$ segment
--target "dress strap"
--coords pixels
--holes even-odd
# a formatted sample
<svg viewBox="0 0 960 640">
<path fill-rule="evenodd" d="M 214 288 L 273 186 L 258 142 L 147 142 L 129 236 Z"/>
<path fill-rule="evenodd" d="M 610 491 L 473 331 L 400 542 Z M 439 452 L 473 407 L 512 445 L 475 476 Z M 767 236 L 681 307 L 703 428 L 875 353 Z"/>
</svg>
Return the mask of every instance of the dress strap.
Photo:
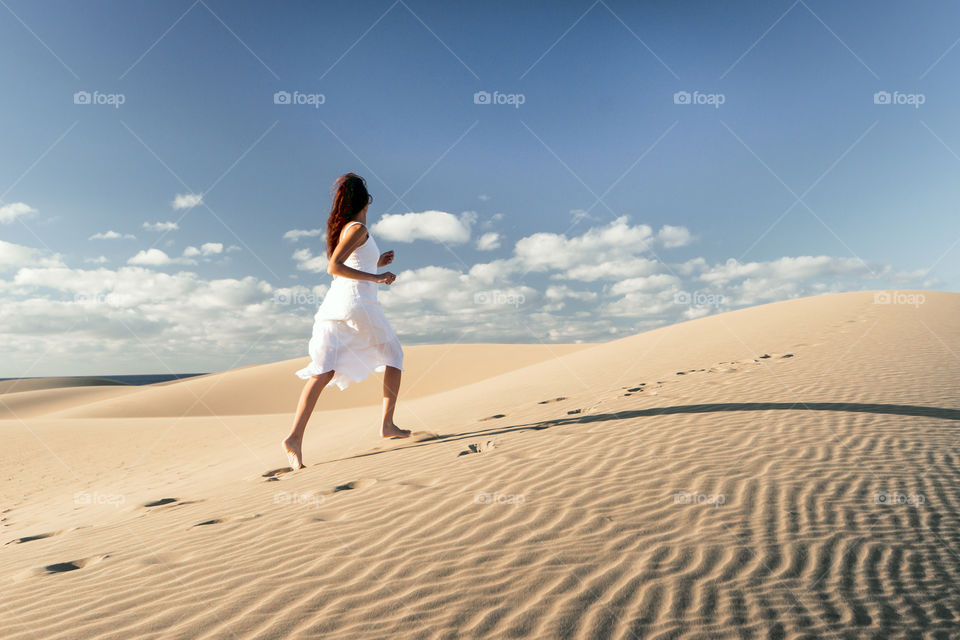
<svg viewBox="0 0 960 640">
<path fill-rule="evenodd" d="M 350 226 L 355 224 L 359 224 L 363 226 L 361 222 L 357 221 L 352 221 L 344 225 L 344 226 L 341 230 L 340 235 L 340 239 L 342 240 L 344 233 Z"/>
</svg>

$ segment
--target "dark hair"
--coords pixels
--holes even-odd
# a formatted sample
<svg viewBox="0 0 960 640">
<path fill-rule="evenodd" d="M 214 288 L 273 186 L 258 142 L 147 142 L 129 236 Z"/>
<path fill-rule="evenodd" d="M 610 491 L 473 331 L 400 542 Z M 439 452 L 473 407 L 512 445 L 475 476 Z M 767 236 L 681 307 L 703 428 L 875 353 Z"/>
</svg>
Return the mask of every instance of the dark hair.
<svg viewBox="0 0 960 640">
<path fill-rule="evenodd" d="M 353 173 L 346 173 L 337 179 L 333 186 L 333 201 L 327 224 L 327 258 L 331 256 L 339 241 L 341 232 L 344 226 L 355 219 L 358 214 L 372 201 L 363 178 Z"/>
</svg>

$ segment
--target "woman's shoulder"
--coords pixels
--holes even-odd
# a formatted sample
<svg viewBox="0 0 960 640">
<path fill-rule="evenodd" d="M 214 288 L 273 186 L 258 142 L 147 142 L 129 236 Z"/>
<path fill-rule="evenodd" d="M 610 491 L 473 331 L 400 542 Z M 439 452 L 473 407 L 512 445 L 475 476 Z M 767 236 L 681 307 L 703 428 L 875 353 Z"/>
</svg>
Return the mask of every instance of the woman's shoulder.
<svg viewBox="0 0 960 640">
<path fill-rule="evenodd" d="M 355 233 L 362 234 L 368 233 L 364 224 L 358 221 L 352 221 L 343 226 L 340 236 L 341 242 L 345 236 L 350 233 L 349 229 L 356 224 L 359 228 Z"/>
</svg>

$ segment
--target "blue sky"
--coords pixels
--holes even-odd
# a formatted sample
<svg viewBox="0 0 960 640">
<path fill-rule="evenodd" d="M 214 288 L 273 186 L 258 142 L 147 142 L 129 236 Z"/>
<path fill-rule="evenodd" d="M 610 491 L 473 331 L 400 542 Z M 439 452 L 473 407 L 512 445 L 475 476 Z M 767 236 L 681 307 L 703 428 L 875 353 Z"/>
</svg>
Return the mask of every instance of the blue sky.
<svg viewBox="0 0 960 640">
<path fill-rule="evenodd" d="M 207 371 L 304 355 L 314 309 L 326 289 L 322 236 L 283 237 L 289 231 L 323 228 L 332 180 L 348 169 L 364 175 L 375 198 L 369 217 L 380 247 L 396 251 L 397 284 L 380 292 L 384 306 L 405 344 L 457 342 L 557 342 L 606 340 L 702 315 L 797 296 L 856 289 L 957 289 L 960 273 L 958 88 L 960 9 L 955 3 L 849 2 L 634 3 L 630 2 L 223 2 L 4 2 L 0 9 L 4 125 L 0 139 L 0 376 Z M 322 104 L 276 104 L 274 95 L 322 95 Z M 475 93 L 505 96 L 506 104 L 476 104 Z M 104 104 L 75 104 L 74 94 L 85 91 Z"/>
</svg>

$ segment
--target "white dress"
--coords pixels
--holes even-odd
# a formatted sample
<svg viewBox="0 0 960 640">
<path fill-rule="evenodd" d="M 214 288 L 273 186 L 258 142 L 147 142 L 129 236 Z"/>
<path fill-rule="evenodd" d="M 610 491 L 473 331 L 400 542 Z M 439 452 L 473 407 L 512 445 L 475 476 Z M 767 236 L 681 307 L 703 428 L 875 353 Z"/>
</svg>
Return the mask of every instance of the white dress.
<svg viewBox="0 0 960 640">
<path fill-rule="evenodd" d="M 312 336 L 309 342 L 308 351 L 312 361 L 307 367 L 295 373 L 304 379 L 334 370 L 335 374 L 327 386 L 335 385 L 342 390 L 347 388 L 351 382 L 359 382 L 367 378 L 372 371 L 383 372 L 388 365 L 402 370 L 403 353 L 399 340 L 390 325 L 377 298 L 378 283 L 334 276 L 332 284 L 316 314 Z M 377 273 L 380 252 L 369 231 L 367 240 L 345 260 L 344 265 L 369 273 Z M 360 223 L 355 221 L 347 225 Z"/>
</svg>

